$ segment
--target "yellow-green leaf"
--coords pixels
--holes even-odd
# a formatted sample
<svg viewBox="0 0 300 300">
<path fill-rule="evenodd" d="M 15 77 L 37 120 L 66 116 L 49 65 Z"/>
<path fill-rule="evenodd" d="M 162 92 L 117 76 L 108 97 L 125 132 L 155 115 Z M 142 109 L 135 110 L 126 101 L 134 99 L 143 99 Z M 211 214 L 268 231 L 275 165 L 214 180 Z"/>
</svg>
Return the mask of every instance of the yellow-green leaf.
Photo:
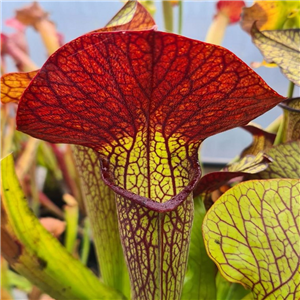
<svg viewBox="0 0 300 300">
<path fill-rule="evenodd" d="M 267 153 L 273 160 L 269 165 L 267 169 L 260 173 L 255 175 L 257 179 L 258 178 L 268 179 L 273 178 L 296 178 L 294 179 L 300 178 L 300 167 L 299 163 L 300 151 L 300 140 L 295 141 L 285 144 L 281 144 L 270 149 Z"/>
<path fill-rule="evenodd" d="M 118 290 L 123 292 L 124 295 L 129 296 L 129 276 L 126 267 L 122 249 L 118 226 L 118 221 L 114 193 L 109 187 L 105 185 L 101 177 L 100 162 L 97 153 L 93 149 L 81 146 L 72 145 L 72 149 L 81 182 L 87 214 L 90 219 L 94 242 L 102 280 L 106 284 Z"/>
<path fill-rule="evenodd" d="M 256 299 L 300 299 L 300 286 L 299 282 L 300 274 L 300 237 L 299 233 L 300 215 L 299 205 L 300 193 L 300 180 L 296 179 L 272 179 L 274 180 L 254 181 L 244 182 L 234 187 L 224 194 L 208 212 L 203 223 L 203 231 L 206 248 L 209 255 L 216 263 L 221 273 L 228 281 L 241 283 L 246 287 L 252 290 Z"/>
<path fill-rule="evenodd" d="M 253 140 L 252 144 L 243 150 L 240 156 L 243 157 L 247 155 L 257 155 L 260 151 L 264 151 L 272 147 L 276 136 L 275 134 L 265 131 L 258 127 L 251 125 L 248 125 L 241 127 L 245 130 L 252 134 Z"/>
<path fill-rule="evenodd" d="M 40 223 L 29 208 L 27 202 L 20 186 L 14 170 L 14 164 L 12 154 L 1 160 L 2 198 L 3 209 L 2 214 L 2 228 L 3 237 L 7 243 L 2 243 L 2 253 L 16 271 L 27 278 L 34 284 L 54 298 L 62 300 L 65 299 L 76 299 L 80 300 L 87 299 L 123 299 L 123 297 L 115 291 L 102 283 L 86 268 L 77 260 L 71 256 L 55 237 L 50 234 Z M 6 252 L 10 248 L 14 253 Z"/>
<path fill-rule="evenodd" d="M 300 10 L 300 6 L 299 1 L 277 1 L 268 1 L 263 0 L 259 1 L 254 1 L 255 3 L 250 7 L 245 7 L 242 14 L 241 21 L 241 26 L 245 31 L 250 32 L 252 26 L 254 22 L 258 22 L 257 23 L 259 30 L 273 30 L 284 29 L 299 28 Z"/>
<path fill-rule="evenodd" d="M 254 24 L 251 31 L 253 42 L 259 49 L 263 55 L 266 61 L 270 63 L 273 62 L 277 64 L 281 69 L 284 75 L 291 81 L 300 86 L 300 51 L 299 47 L 300 41 L 300 29 L 272 30 L 274 31 L 259 31 L 256 26 L 256 24 Z"/>
</svg>

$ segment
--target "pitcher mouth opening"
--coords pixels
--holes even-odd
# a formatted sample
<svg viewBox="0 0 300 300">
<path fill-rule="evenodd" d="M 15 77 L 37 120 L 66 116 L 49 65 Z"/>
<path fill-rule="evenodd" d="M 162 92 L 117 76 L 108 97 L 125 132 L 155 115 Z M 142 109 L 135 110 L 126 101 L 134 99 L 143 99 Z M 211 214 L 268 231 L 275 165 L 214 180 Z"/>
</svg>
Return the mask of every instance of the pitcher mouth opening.
<svg viewBox="0 0 300 300">
<path fill-rule="evenodd" d="M 158 202 L 151 199 L 131 192 L 116 185 L 115 184 L 110 172 L 109 171 L 109 167 L 105 164 L 109 164 L 103 160 L 101 160 L 101 170 L 102 178 L 106 185 L 108 185 L 115 193 L 140 205 L 149 209 L 160 213 L 172 211 L 176 209 L 188 196 L 194 189 L 202 174 L 200 166 L 197 160 L 194 160 L 192 169 L 194 172 L 193 176 L 189 183 L 184 189 L 174 196 L 168 200 L 164 202 Z"/>
</svg>

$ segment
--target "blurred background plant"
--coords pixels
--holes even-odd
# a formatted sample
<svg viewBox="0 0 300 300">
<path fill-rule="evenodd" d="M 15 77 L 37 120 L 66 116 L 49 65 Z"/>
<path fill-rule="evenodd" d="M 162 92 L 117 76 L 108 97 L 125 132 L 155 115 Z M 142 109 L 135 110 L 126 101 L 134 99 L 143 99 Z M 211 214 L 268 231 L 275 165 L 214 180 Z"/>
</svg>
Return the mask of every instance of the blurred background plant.
<svg viewBox="0 0 300 300">
<path fill-rule="evenodd" d="M 29 137 L 15 130 L 15 118 L 17 106 L 15 103 L 7 103 L 1 106 L 1 152 L 3 158 L 13 151 L 16 173 L 30 207 L 41 223 L 72 255 L 99 276 L 99 271 L 90 228 L 84 203 L 78 170 L 75 166 L 75 159 L 70 145 L 55 145 Z M 9 34 L 1 33 L 1 73 L 4 74 L 15 70 L 27 72 L 36 70 L 41 63 L 29 50 L 36 46 L 31 38 L 28 46 L 27 31 L 31 27 L 39 34 L 46 51 L 38 50 L 40 56 L 50 55 L 64 44 L 64 26 L 60 26 L 62 33 L 57 32 L 58 20 L 54 23 L 49 12 L 43 9 L 46 3 L 34 3 L 24 6 L 20 4 L 14 16 L 7 16 L 2 10 L 2 18 L 7 26 L 13 28 L 14 32 Z M 253 135 L 254 142 L 247 151 L 234 159 L 234 163 L 222 170 L 222 177 L 226 171 L 228 173 L 223 180 L 217 175 L 216 180 L 204 178 L 198 187 L 196 194 L 205 198 L 205 205 L 208 209 L 224 192 L 232 187 L 237 178 L 257 178 L 256 173 L 266 170 L 269 160 L 265 157 L 254 158 L 250 163 L 242 160 L 247 154 L 256 155 L 262 150 L 267 151 L 274 143 L 279 145 L 285 142 L 299 140 L 298 118 L 299 98 L 285 103 L 284 118 L 280 117 L 266 128 L 272 136 L 260 129 L 244 128 Z M 276 57 L 270 57 L 261 46 L 270 43 L 273 53 L 276 46 L 269 36 L 263 35 L 264 30 L 292 30 L 299 28 L 299 5 L 297 1 L 256 1 L 253 6 L 243 9 L 242 28 L 251 34 L 255 45 L 262 51 L 265 61 L 254 66 L 279 66 L 284 74 L 293 73 L 296 80 L 290 77 L 291 82 L 288 89 L 288 98 L 300 92 L 293 87 L 298 84 L 299 74 L 289 70 L 290 64 L 276 60 Z M 191 36 L 189 30 L 190 26 L 205 36 L 205 30 L 195 23 L 190 24 L 189 15 L 182 11 L 189 5 L 188 11 L 197 6 L 201 7 L 202 3 L 187 4 L 182 1 L 164 1 L 160 3 L 152 1 L 142 2 L 152 15 L 157 16 L 157 25 L 164 23 L 165 30 Z M 246 4 L 242 1 L 217 1 L 210 28 L 206 23 L 207 29 L 206 42 L 220 44 L 225 39 L 227 26 L 235 23 L 235 31 L 240 30 L 238 23 L 242 9 Z M 31 299 L 51 299 L 33 284 L 9 268 L 7 263 L 2 257 L 1 272 L 1 290 L 3 299 L 18 299 L 17 291 L 22 291 Z M 229 283 L 218 272 L 216 284 L 218 286 L 217 299 L 233 299 L 233 295 L 245 296 L 249 293 L 241 285 Z M 7 254 L 14 251 L 16 244 L 8 242 L 14 238 L 3 224 L 2 229 L 2 246 Z M 277 71 L 276 75 L 270 75 L 277 78 L 273 86 L 280 94 L 289 82 Z M 224 42 L 238 44 L 242 42 L 235 37 L 235 33 L 232 31 L 227 34 L 233 38 Z M 295 55 L 289 56 L 289 61 L 294 60 L 299 64 L 299 48 L 293 49 Z M 254 165 L 259 167 L 253 172 L 249 171 Z M 240 151 L 235 148 L 232 158 Z M 8 261 L 12 262 L 14 258 L 10 256 Z M 6 215 L 2 215 L 4 225 Z M 51 6 L 54 15 L 55 6 Z M 84 31 L 89 31 L 100 25 L 94 27 Z M 3 9 L 8 4 L 4 2 Z M 248 52 L 241 55 L 246 57 Z M 256 27 L 252 27 L 256 20 Z M 202 223 L 203 212 L 200 218 Z M 283 39 L 287 38 L 283 33 Z"/>
</svg>

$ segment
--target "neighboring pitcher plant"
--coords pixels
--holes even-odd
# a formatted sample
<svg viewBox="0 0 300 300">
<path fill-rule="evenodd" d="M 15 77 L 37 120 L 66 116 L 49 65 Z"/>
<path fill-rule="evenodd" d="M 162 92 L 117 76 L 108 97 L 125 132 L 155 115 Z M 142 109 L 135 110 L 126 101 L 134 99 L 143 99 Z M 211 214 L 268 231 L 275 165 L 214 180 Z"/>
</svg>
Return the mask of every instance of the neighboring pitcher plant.
<svg viewBox="0 0 300 300">
<path fill-rule="evenodd" d="M 201 175 L 198 159 L 198 149 L 202 141 L 209 136 L 247 123 L 276 105 L 284 99 L 274 91 L 253 71 L 231 52 L 221 47 L 190 39 L 174 34 L 157 31 L 154 22 L 139 3 L 129 2 L 105 28 L 84 35 L 64 45 L 50 57 L 39 71 L 29 73 L 9 74 L 2 78 L 4 98 L 20 100 L 17 115 L 17 129 L 34 137 L 54 143 L 67 143 L 81 146 L 76 150 L 78 159 L 84 161 L 84 153 L 91 151 L 83 147 L 92 148 L 104 181 L 115 193 L 119 229 L 124 254 L 130 276 L 132 299 L 180 299 L 186 268 L 190 236 L 193 220 L 193 190 Z M 10 82 L 19 82 L 19 87 L 11 86 Z"/>
</svg>

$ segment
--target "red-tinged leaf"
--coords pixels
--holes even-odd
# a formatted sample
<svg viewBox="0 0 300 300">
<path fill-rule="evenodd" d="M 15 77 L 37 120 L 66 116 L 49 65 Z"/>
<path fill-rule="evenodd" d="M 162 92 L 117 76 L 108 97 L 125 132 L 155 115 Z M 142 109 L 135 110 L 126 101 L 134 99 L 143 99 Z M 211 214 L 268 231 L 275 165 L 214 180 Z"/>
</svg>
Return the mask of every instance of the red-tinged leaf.
<svg viewBox="0 0 300 300">
<path fill-rule="evenodd" d="M 93 149 L 81 146 L 72 146 L 72 148 L 80 178 L 84 196 L 86 211 L 91 223 L 94 241 L 98 259 L 101 277 L 104 283 L 113 288 L 121 292 L 129 298 L 129 279 L 122 250 L 118 226 L 118 222 L 114 192 L 107 186 L 106 186 L 101 178 L 101 173 L 98 155 Z"/>
<path fill-rule="evenodd" d="M 134 30 L 149 29 L 153 27 L 155 23 L 151 16 L 143 6 L 139 2 L 133 1 L 128 1 L 122 8 L 111 21 L 109 21 L 106 27 L 93 31 L 94 32 L 114 31 L 121 30 Z M 8 73 L 1 77 L 1 103 L 14 102 L 19 102 L 22 94 L 39 70 L 25 73 Z"/>
<path fill-rule="evenodd" d="M 33 72 L 21 73 L 8 73 L 1 77 L 1 102 L 3 103 L 14 102 L 18 103 L 25 89 L 26 89 L 30 82 L 38 72 L 39 71 L 31 71 Z"/>
<path fill-rule="evenodd" d="M 280 102 L 283 98 L 270 89 L 252 70 L 226 49 L 196 41 L 172 34 L 147 30 L 88 34 L 68 43 L 51 56 L 26 90 L 19 105 L 17 120 L 19 130 L 48 141 L 79 144 L 91 147 L 99 152 L 113 182 L 112 187 L 115 191 L 145 206 L 160 211 L 172 210 L 181 203 L 192 189 L 199 173 L 192 171 L 197 169 L 197 151 L 200 141 L 211 135 L 246 123 Z M 177 195 L 184 191 L 184 197 Z"/>
<path fill-rule="evenodd" d="M 207 174 L 203 176 L 197 184 L 194 190 L 194 196 L 198 196 L 200 194 L 204 192 L 208 193 L 218 189 L 219 188 L 235 178 L 242 177 L 239 180 L 248 178 L 250 174 L 255 174 L 263 171 L 268 168 L 268 164 L 272 159 L 266 155 L 261 151 L 257 156 L 249 155 L 246 156 L 237 162 L 230 165 L 218 172 L 212 172 Z"/>
<path fill-rule="evenodd" d="M 69 137 L 68 142 L 74 143 L 74 133 L 78 144 L 91 147 L 99 152 L 105 181 L 118 193 L 118 210 L 122 241 L 131 278 L 133 298 L 138 297 L 147 299 L 157 295 L 161 298 L 179 299 L 186 266 L 193 211 L 190 196 L 185 202 L 201 173 L 197 163 L 197 149 L 202 138 L 237 125 L 245 124 L 252 118 L 280 102 L 282 98 L 271 90 L 258 76 L 231 53 L 223 49 L 174 35 L 147 30 L 139 32 L 91 33 L 81 37 L 64 46 L 53 55 L 38 74 L 39 79 L 31 82 L 20 104 L 19 113 L 24 122 L 23 108 L 37 112 L 36 117 L 41 118 L 44 133 L 39 136 L 54 141 L 57 132 Z M 57 128 L 43 127 L 48 121 L 57 123 Z M 231 108 L 237 108 L 239 104 L 247 107 L 232 113 Z M 53 118 L 47 119 L 49 109 L 53 112 Z M 222 124 L 213 121 L 221 119 Z M 146 206 L 142 207 L 131 200 Z M 218 126 L 208 127 L 210 123 Z M 149 211 L 147 207 L 158 211 Z"/>
<path fill-rule="evenodd" d="M 73 146 L 72 148 L 80 178 L 81 178 L 87 213 L 90 219 L 93 233 L 95 246 L 102 279 L 107 285 L 113 287 L 125 295 L 130 298 L 129 276 L 125 264 L 118 227 L 118 221 L 114 193 L 109 187 L 105 185 L 101 177 L 100 163 L 97 152 L 92 149 L 80 146 Z M 116 16 L 103 28 L 94 32 L 106 31 L 127 30 L 134 30 L 150 28 L 155 24 L 152 18 L 140 3 L 135 1 L 131 1 L 126 3 Z"/>
<path fill-rule="evenodd" d="M 253 138 L 253 140 L 252 144 L 243 150 L 240 156 L 243 157 L 247 155 L 256 155 L 261 151 L 265 151 L 271 148 L 273 145 L 276 135 L 263 130 L 255 126 L 251 125 L 247 125 L 242 127 L 245 130 L 252 134 Z"/>
</svg>

